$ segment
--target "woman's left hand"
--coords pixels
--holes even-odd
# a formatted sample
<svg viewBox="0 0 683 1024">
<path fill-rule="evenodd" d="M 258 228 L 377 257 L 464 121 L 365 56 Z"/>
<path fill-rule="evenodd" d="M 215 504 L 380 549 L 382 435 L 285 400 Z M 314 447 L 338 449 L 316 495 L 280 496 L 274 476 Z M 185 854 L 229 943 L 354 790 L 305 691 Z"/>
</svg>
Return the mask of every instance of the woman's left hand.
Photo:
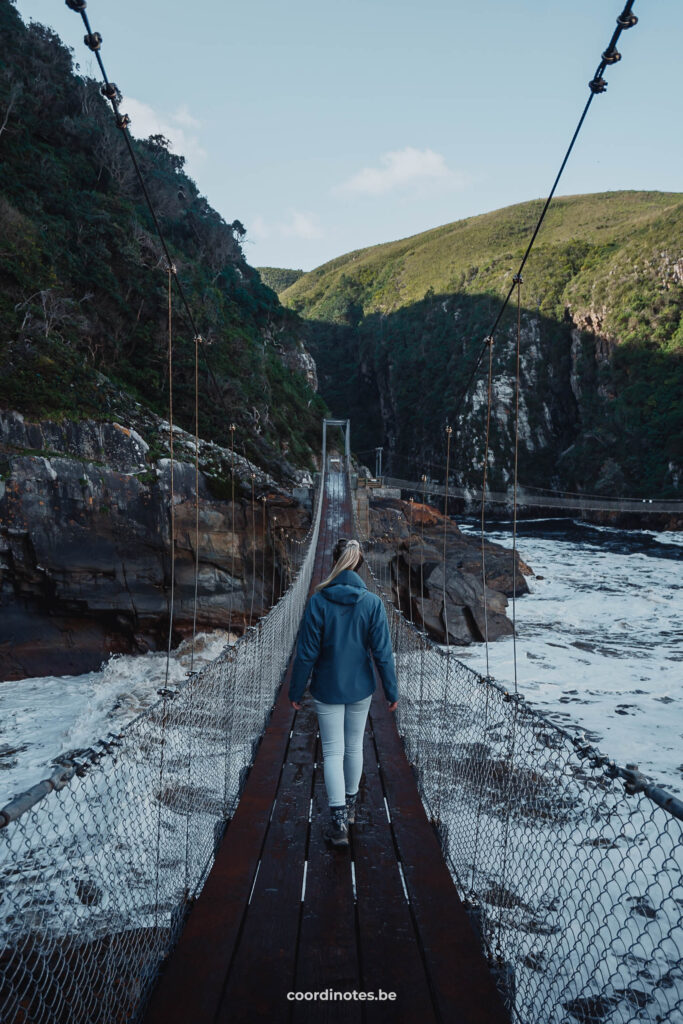
<svg viewBox="0 0 683 1024">
<path fill-rule="evenodd" d="M 302 710 L 302 704 L 298 702 L 292 700 L 290 703 L 291 703 L 292 707 L 296 709 L 297 711 Z"/>
</svg>

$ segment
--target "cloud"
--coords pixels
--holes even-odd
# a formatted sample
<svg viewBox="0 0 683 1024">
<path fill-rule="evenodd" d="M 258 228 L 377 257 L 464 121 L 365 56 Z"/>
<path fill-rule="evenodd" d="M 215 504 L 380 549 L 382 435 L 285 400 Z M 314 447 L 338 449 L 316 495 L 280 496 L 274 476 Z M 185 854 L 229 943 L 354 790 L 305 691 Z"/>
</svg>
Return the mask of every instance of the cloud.
<svg viewBox="0 0 683 1024">
<path fill-rule="evenodd" d="M 125 98 L 121 109 L 131 117 L 131 133 L 139 138 L 146 138 L 151 135 L 160 134 L 169 140 L 173 152 L 186 158 L 187 164 L 195 167 L 205 159 L 207 154 L 201 145 L 197 134 L 201 126 L 200 122 L 191 115 L 186 104 L 181 105 L 172 115 L 161 115 L 148 105 L 132 98 Z"/>
<path fill-rule="evenodd" d="M 268 224 L 261 215 L 255 217 L 249 229 L 249 234 L 253 240 L 263 240 L 275 236 L 287 238 L 299 238 L 305 240 L 312 240 L 324 237 L 316 216 L 308 212 L 290 209 L 284 219 Z"/>
<path fill-rule="evenodd" d="M 423 189 L 427 185 L 439 184 L 449 187 L 461 187 L 465 184 L 463 176 L 453 171 L 447 166 L 444 156 L 430 149 L 419 150 L 413 147 L 406 147 L 402 150 L 390 151 L 380 157 L 380 167 L 365 167 L 332 191 L 339 194 L 370 195 L 375 196 L 398 190 L 404 190 L 409 187 Z"/>
<path fill-rule="evenodd" d="M 309 240 L 321 238 L 323 234 L 315 217 L 309 213 L 293 210 L 289 214 L 289 219 L 278 226 L 285 237 L 296 237 Z"/>
</svg>

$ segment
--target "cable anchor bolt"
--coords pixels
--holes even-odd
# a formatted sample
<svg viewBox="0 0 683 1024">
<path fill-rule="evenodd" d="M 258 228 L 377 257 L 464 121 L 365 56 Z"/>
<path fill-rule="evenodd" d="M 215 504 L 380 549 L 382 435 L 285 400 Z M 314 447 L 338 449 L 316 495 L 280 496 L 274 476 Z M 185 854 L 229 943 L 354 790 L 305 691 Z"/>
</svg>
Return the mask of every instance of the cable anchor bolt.
<svg viewBox="0 0 683 1024">
<path fill-rule="evenodd" d="M 124 130 L 131 124 L 131 120 L 129 116 L 130 115 L 118 113 L 116 119 L 116 124 L 119 129 Z"/>
<path fill-rule="evenodd" d="M 484 342 L 484 343 L 488 345 L 492 345 L 494 340 L 493 335 L 489 335 L 485 337 Z"/>
<path fill-rule="evenodd" d="M 519 285 L 523 284 L 523 278 L 521 274 L 522 273 L 518 273 L 513 276 L 513 283 Z"/>
<path fill-rule="evenodd" d="M 84 43 L 91 51 L 95 52 L 100 49 L 103 41 L 100 32 L 93 32 L 84 36 Z"/>
<path fill-rule="evenodd" d="M 65 0 L 65 5 L 75 12 L 80 13 L 85 10 L 87 5 L 86 0 Z"/>
</svg>

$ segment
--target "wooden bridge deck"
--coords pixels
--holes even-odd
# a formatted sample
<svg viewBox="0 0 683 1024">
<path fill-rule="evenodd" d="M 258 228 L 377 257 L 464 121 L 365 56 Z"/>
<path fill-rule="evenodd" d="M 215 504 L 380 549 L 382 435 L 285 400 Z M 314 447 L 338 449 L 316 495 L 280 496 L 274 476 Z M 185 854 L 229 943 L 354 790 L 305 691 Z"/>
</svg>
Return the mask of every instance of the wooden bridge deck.
<svg viewBox="0 0 683 1024">
<path fill-rule="evenodd" d="M 308 690 L 300 713 L 293 710 L 287 698 L 288 673 L 233 818 L 229 824 L 213 868 L 159 981 L 146 1016 L 146 1024 L 224 1024 L 265 1019 L 274 1024 L 396 1022 L 400 1024 L 507 1024 L 508 1019 L 423 807 L 380 684 L 373 697 L 364 743 L 364 769 L 349 851 L 330 848 L 321 835 L 328 813 L 316 716 Z M 332 548 L 339 535 L 351 536 L 350 510 L 341 475 L 335 483 L 333 474 L 325 495 L 313 584 L 329 572 Z M 328 991 L 329 999 L 306 1001 L 288 999 L 288 993 Z M 356 991 L 356 998 L 341 1000 L 332 994 Z M 375 1000 L 359 999 L 357 994 L 373 992 Z M 379 991 L 396 995 L 380 1001 Z"/>
</svg>

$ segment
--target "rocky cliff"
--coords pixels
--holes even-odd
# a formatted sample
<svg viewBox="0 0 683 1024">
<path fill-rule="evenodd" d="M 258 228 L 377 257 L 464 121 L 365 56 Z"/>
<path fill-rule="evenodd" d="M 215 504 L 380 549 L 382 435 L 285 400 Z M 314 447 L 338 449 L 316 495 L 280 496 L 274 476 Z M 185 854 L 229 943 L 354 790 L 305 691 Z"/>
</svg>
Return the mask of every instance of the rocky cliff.
<svg viewBox="0 0 683 1024">
<path fill-rule="evenodd" d="M 171 465 L 168 448 L 168 423 L 146 413 L 136 427 L 116 422 L 28 422 L 18 413 L 0 413 L 0 679 L 80 672 L 97 668 L 112 651 L 143 651 L 165 646 L 169 632 L 171 564 Z M 304 538 L 310 523 L 309 498 L 310 474 L 299 471 L 286 488 L 241 455 L 200 440 L 199 453 L 199 541 L 197 547 L 195 523 L 195 438 L 176 427 L 174 434 L 173 488 L 175 575 L 173 643 L 191 634 L 193 628 L 195 559 L 198 563 L 197 628 L 221 627 L 238 633 L 267 610 L 290 581 L 292 538 Z M 231 502 L 233 456 L 235 461 L 235 503 Z"/>
</svg>

